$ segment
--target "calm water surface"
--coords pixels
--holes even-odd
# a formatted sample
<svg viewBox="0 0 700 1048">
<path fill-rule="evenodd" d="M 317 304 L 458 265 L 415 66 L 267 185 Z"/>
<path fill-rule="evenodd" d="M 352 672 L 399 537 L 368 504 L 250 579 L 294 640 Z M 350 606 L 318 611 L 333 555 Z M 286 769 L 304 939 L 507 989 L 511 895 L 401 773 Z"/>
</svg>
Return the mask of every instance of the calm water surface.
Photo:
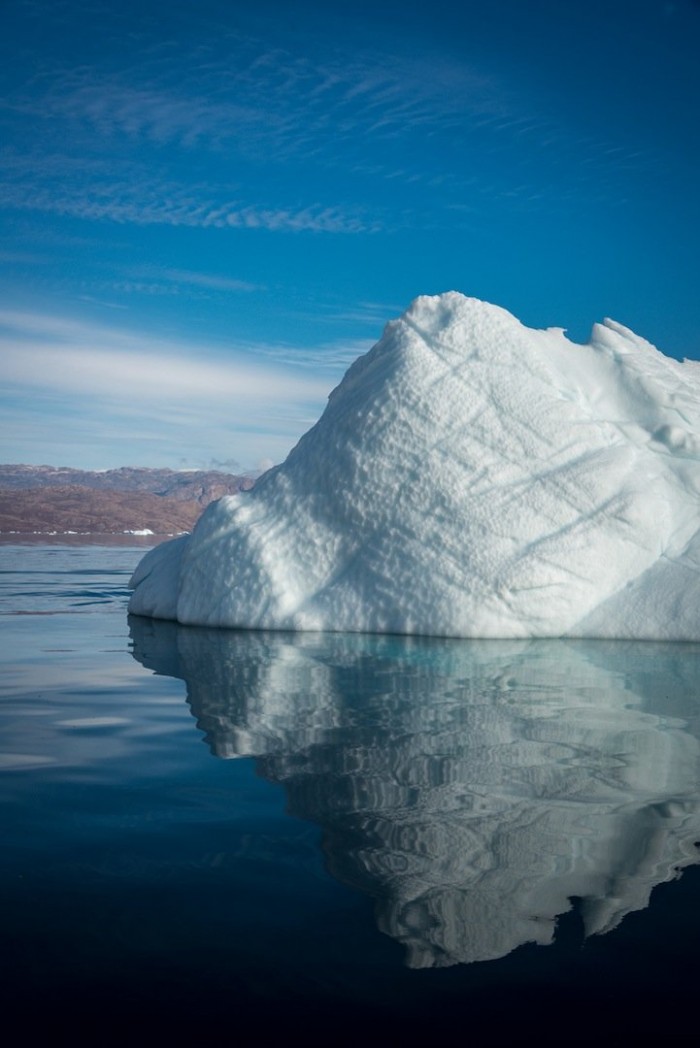
<svg viewBox="0 0 700 1048">
<path fill-rule="evenodd" d="M 0 546 L 1 690 L 0 694 L 1 914 L 0 988 L 6 1018 L 20 1016 L 26 1036 L 68 1033 L 79 1043 L 151 1043 L 180 1033 L 203 1043 L 414 1044 L 626 1043 L 634 1036 L 689 1040 L 697 1031 L 696 991 L 700 935 L 700 646 L 597 642 L 469 642 L 346 635 L 295 635 L 194 629 L 126 617 L 127 579 L 144 550 L 131 547 Z"/>
</svg>

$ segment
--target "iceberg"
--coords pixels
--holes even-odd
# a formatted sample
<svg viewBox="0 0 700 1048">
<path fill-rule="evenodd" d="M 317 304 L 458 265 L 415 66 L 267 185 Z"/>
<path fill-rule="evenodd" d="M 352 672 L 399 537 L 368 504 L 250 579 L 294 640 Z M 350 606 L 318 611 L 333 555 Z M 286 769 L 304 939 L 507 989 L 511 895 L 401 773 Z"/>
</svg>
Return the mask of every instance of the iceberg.
<svg viewBox="0 0 700 1048">
<path fill-rule="evenodd" d="M 561 328 L 531 330 L 502 308 L 452 292 L 417 298 L 401 317 L 388 323 L 379 342 L 349 368 L 317 423 L 303 436 L 284 463 L 268 471 L 251 491 L 223 498 L 207 508 L 192 533 L 149 551 L 132 576 L 131 613 L 204 626 L 307 631 L 342 631 L 484 638 L 569 637 L 700 640 L 700 363 L 671 359 L 612 319 L 594 325 L 588 344 L 572 343 Z"/>
</svg>

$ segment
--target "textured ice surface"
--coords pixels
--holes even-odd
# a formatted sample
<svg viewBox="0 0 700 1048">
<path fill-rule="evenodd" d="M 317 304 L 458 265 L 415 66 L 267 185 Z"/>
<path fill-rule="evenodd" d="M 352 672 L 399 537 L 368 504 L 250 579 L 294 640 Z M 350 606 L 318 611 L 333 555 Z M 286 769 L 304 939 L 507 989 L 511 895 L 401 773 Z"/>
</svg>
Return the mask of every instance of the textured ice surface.
<svg viewBox="0 0 700 1048">
<path fill-rule="evenodd" d="M 351 366 L 320 418 L 280 466 L 267 473 L 251 492 L 225 498 L 207 508 L 190 538 L 159 546 L 144 558 L 133 577 L 131 612 L 193 624 L 258 628 L 413 633 L 468 637 L 573 636 L 700 639 L 700 364 L 670 360 L 648 343 L 612 320 L 594 326 L 588 345 L 571 344 L 561 329 L 530 330 L 501 308 L 453 292 L 415 300 L 403 316 L 387 325 L 381 341 Z"/>
</svg>

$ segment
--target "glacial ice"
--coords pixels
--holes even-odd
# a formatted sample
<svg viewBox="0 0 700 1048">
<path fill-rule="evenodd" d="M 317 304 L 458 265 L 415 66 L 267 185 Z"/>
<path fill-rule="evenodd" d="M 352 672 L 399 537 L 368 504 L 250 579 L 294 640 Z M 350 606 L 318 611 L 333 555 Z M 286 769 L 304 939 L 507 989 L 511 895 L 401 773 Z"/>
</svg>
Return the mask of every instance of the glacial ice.
<svg viewBox="0 0 700 1048">
<path fill-rule="evenodd" d="M 132 577 L 131 613 L 207 626 L 489 637 L 559 636 L 699 640 L 700 636 L 700 363 L 674 360 L 611 319 L 595 325 L 587 345 L 572 344 L 561 329 L 531 330 L 502 308 L 451 292 L 417 298 L 403 315 L 387 325 L 380 341 L 350 367 L 319 420 L 301 439 L 283 464 L 265 473 L 252 491 L 224 498 L 208 507 L 191 535 L 157 547 L 145 556 Z"/>
</svg>

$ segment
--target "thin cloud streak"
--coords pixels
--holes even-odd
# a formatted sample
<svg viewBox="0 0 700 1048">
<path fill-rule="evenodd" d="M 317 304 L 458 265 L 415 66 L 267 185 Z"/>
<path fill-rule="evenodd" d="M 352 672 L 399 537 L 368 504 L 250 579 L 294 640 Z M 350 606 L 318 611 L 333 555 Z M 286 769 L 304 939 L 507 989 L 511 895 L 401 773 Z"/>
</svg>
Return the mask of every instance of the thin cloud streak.
<svg viewBox="0 0 700 1048">
<path fill-rule="evenodd" d="M 157 398 L 187 402 L 209 403 L 216 400 L 234 400 L 239 397 L 257 401 L 316 400 L 329 392 L 328 384 L 314 379 L 303 380 L 270 368 L 252 367 L 236 363 L 221 365 L 201 360 L 178 360 L 168 355 L 151 352 L 131 353 L 103 349 L 97 352 L 84 347 L 48 347 L 42 342 L 24 342 L 18 354 L 0 340 L 4 357 L 0 372 L 5 388 L 12 386 L 60 391 L 78 396 L 98 396 L 107 400 L 129 398 L 135 402 Z"/>
<path fill-rule="evenodd" d="M 493 137 L 493 148 L 527 137 L 549 153 L 555 165 L 578 161 L 585 151 L 595 155 L 598 168 L 619 168 L 631 163 L 638 169 L 640 158 L 626 153 L 617 143 L 584 139 L 542 112 L 532 111 L 505 81 L 486 75 L 469 63 L 423 56 L 346 49 L 336 41 L 319 64 L 302 53 L 267 47 L 262 38 L 226 35 L 229 50 L 223 53 L 211 50 L 207 62 L 192 53 L 189 61 L 145 58 L 116 75 L 86 66 L 79 70 L 54 70 L 36 78 L 3 101 L 8 113 L 67 128 L 69 136 L 96 136 L 113 151 L 120 141 L 189 151 L 204 150 L 266 162 L 312 161 L 317 166 L 356 166 L 358 142 L 374 149 L 379 176 L 413 182 L 434 176 L 429 150 L 423 154 L 419 173 L 413 163 L 407 168 L 395 168 L 395 142 L 417 142 L 419 152 L 436 136 L 472 135 L 487 130 Z"/>
<path fill-rule="evenodd" d="M 15 461 L 44 462 L 49 447 L 53 458 L 65 463 L 89 461 L 94 469 L 131 462 L 177 466 L 183 456 L 207 460 L 214 453 L 232 453 L 250 467 L 264 457 L 279 462 L 323 409 L 327 397 L 343 370 L 336 358 L 326 369 L 306 367 L 308 361 L 280 349 L 280 359 L 275 359 L 273 346 L 230 347 L 224 360 L 220 346 L 178 343 L 64 317 L 0 311 L 0 383 L 6 427 L 5 454 Z"/>
<path fill-rule="evenodd" d="M 242 280 L 179 269 L 164 269 L 160 274 L 166 279 L 178 284 L 184 284 L 207 289 L 220 291 L 251 292 L 264 290 L 263 286 Z"/>
<path fill-rule="evenodd" d="M 318 371 L 323 370 L 336 372 L 347 369 L 359 356 L 369 351 L 374 344 L 374 340 L 366 339 L 352 339 L 329 343 L 313 348 L 307 348 L 295 346 L 281 347 L 267 347 L 260 349 L 260 354 L 280 364 L 300 367 L 304 369 Z"/>
<path fill-rule="evenodd" d="M 251 38 L 234 42 L 231 53 L 213 60 L 205 67 L 193 60 L 184 75 L 182 64 L 172 71 L 167 64 L 142 61 L 118 75 L 107 75 L 87 66 L 80 70 L 54 71 L 31 81 L 31 94 L 21 88 L 0 104 L 16 116 L 68 122 L 108 138 L 118 136 L 159 145 L 216 149 L 232 145 L 247 155 L 272 148 L 287 155 L 305 155 L 310 140 L 328 141 L 328 122 L 331 117 L 334 140 L 369 134 L 378 141 L 400 134 L 406 137 L 422 127 L 449 129 L 459 125 L 467 112 L 479 117 L 505 118 L 509 115 L 493 81 L 465 65 L 398 55 L 348 52 L 336 44 L 321 64 L 283 49 L 266 50 L 262 41 Z"/>
<path fill-rule="evenodd" d="M 26 211 L 35 211 L 90 220 L 108 220 L 119 224 L 152 225 L 198 228 L 261 229 L 276 232 L 363 233 L 378 232 L 379 225 L 340 208 L 313 204 L 300 209 L 250 206 L 214 199 L 211 195 L 199 196 L 196 187 L 183 188 L 178 186 L 141 186 L 133 182 L 109 184 L 95 183 L 82 188 L 63 186 L 38 187 L 23 181 L 0 187 L 0 207 Z"/>
<path fill-rule="evenodd" d="M 211 299 L 211 293 L 236 294 L 246 294 L 268 290 L 265 285 L 230 277 L 181 269 L 165 268 L 153 264 L 125 268 L 126 279 L 94 280 L 90 282 L 90 287 L 95 290 L 139 295 L 184 297 L 192 299 Z"/>
<path fill-rule="evenodd" d="M 121 399 L 134 402 L 155 398 L 204 403 L 241 397 L 258 402 L 316 402 L 330 392 L 329 382 L 299 371 L 293 352 L 284 360 L 286 366 L 252 363 L 238 354 L 224 361 L 213 347 L 172 343 L 68 319 L 0 311 L 0 346 L 2 354 L 0 377 L 6 389 L 10 386 L 87 396 L 98 396 L 106 400 Z M 272 352 L 263 348 L 262 353 L 270 360 Z"/>
<path fill-rule="evenodd" d="M 486 76 L 467 63 L 395 54 L 350 51 L 335 41 L 320 63 L 310 61 L 306 54 L 268 47 L 263 39 L 223 32 L 224 50 L 209 42 L 202 54 L 193 50 L 188 59 L 141 54 L 141 59 L 117 73 L 86 65 L 78 69 L 53 68 L 34 76 L 0 102 L 6 116 L 34 128 L 32 139 L 42 141 L 42 150 L 0 154 L 5 173 L 0 206 L 17 211 L 125 225 L 327 234 L 367 234 L 425 223 L 423 201 L 415 202 L 410 214 L 399 213 L 391 201 L 372 215 L 362 205 L 323 199 L 328 183 L 307 201 L 280 200 L 280 179 L 288 162 L 317 179 L 321 171 L 398 183 L 416 193 L 439 187 L 443 209 L 465 198 L 476 205 L 487 199 L 514 209 L 536 209 L 560 196 L 556 175 L 567 169 L 575 182 L 605 197 L 610 193 L 609 178 L 632 165 L 636 171 L 651 159 L 630 156 L 612 142 L 587 140 L 530 108 L 502 82 Z M 207 152 L 228 176 L 221 185 L 167 182 L 153 175 L 154 165 L 140 158 L 144 150 L 159 158 L 173 150 L 189 162 Z M 486 176 L 483 158 L 508 151 L 502 185 Z M 528 155 L 547 153 L 553 177 L 549 185 L 529 169 Z M 435 167 L 441 141 L 450 159 L 448 169 Z M 409 162 L 396 166 L 397 142 Z M 250 162 L 262 177 L 250 177 Z M 63 155 L 68 142 L 74 155 Z M 346 183 L 349 196 L 358 193 Z"/>
</svg>

